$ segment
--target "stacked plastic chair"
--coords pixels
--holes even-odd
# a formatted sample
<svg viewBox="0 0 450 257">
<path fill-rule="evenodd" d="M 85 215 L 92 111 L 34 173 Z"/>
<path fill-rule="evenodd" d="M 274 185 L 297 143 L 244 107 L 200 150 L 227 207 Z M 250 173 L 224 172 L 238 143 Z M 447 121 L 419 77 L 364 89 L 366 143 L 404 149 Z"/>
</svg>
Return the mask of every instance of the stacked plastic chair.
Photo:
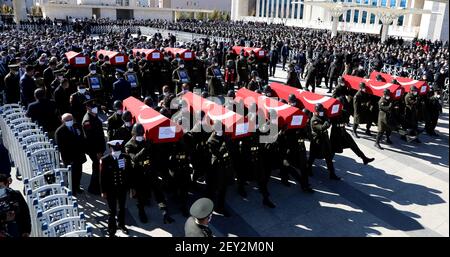
<svg viewBox="0 0 450 257">
<path fill-rule="evenodd" d="M 86 225 L 85 217 L 83 213 L 78 211 L 78 205 L 75 198 L 72 194 L 70 187 L 72 184 L 71 167 L 61 167 L 58 148 L 42 129 L 25 115 L 25 110 L 18 104 L 8 104 L 0 107 L 0 126 L 2 138 L 5 145 L 9 150 L 13 164 L 22 174 L 24 185 L 24 193 L 29 207 L 32 224 L 32 236 L 43 237 L 71 237 L 92 236 L 92 228 Z"/>
</svg>

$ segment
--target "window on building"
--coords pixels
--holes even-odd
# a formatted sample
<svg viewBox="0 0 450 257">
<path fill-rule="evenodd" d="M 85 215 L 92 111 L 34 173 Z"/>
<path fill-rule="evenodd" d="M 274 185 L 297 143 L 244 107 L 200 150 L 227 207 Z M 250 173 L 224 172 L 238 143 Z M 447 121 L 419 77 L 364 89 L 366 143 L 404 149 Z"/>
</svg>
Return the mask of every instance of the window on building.
<svg viewBox="0 0 450 257">
<path fill-rule="evenodd" d="M 378 0 L 372 0 L 372 6 L 377 6 L 377 4 Z"/>
<path fill-rule="evenodd" d="M 364 11 L 362 13 L 362 22 L 364 25 L 367 21 L 367 13 L 368 12 Z"/>
<path fill-rule="evenodd" d="M 375 14 L 371 14 L 370 17 L 370 24 L 374 24 L 375 22 L 376 17 Z"/>
<path fill-rule="evenodd" d="M 359 14 L 359 10 L 355 10 L 354 13 L 354 23 L 357 23 L 358 22 Z"/>
<path fill-rule="evenodd" d="M 357 4 L 361 3 L 361 0 L 356 0 L 356 3 L 359 3 Z"/>
<path fill-rule="evenodd" d="M 288 16 L 287 12 L 288 8 L 287 9 L 288 3 L 288 1 L 290 5 L 290 1 L 288 0 L 284 0 L 284 14 L 283 18 L 287 18 Z"/>
<path fill-rule="evenodd" d="M 390 7 L 395 7 L 396 5 L 396 0 L 391 0 L 390 5 Z"/>
<path fill-rule="evenodd" d="M 400 16 L 397 21 L 397 25 L 399 26 L 403 26 L 404 18 L 404 16 Z"/>
<path fill-rule="evenodd" d="M 351 18 L 351 10 L 348 10 L 346 13 L 346 22 L 350 22 Z"/>
<path fill-rule="evenodd" d="M 295 5 L 294 8 L 294 18 L 297 19 L 298 17 L 298 9 L 300 4 L 293 4 Z"/>
<path fill-rule="evenodd" d="M 278 3 L 278 16 L 276 17 L 281 18 L 282 18 L 282 0 L 279 0 Z"/>
<path fill-rule="evenodd" d="M 382 6 L 386 7 L 387 5 L 387 0 L 381 0 L 381 6 Z"/>
<path fill-rule="evenodd" d="M 274 0 L 268 0 L 267 4 L 269 5 L 268 9 L 268 13 L 267 17 L 273 17 L 272 10 L 272 1 Z"/>
<path fill-rule="evenodd" d="M 369 0 L 364 0 L 364 4 L 367 4 L 365 5 L 369 4 Z"/>
<path fill-rule="evenodd" d="M 343 16 L 343 14 L 339 16 L 339 22 L 343 22 L 344 21 Z"/>
<path fill-rule="evenodd" d="M 263 5 L 262 7 L 263 1 L 264 0 L 259 0 L 259 17 L 263 16 L 262 15 L 262 11 Z"/>
<path fill-rule="evenodd" d="M 407 0 L 400 0 L 400 7 L 406 7 L 406 4 Z"/>
<path fill-rule="evenodd" d="M 303 19 L 304 6 L 305 5 L 301 4 L 300 9 L 300 19 Z M 303 0 L 302 1 L 303 3 Z"/>
</svg>

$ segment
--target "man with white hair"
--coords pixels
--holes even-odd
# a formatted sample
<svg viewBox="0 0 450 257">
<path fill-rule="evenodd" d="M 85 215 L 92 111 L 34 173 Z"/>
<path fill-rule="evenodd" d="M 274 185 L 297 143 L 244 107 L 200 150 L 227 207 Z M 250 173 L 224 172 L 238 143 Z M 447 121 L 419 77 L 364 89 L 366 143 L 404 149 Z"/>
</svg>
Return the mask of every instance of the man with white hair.
<svg viewBox="0 0 450 257">
<path fill-rule="evenodd" d="M 84 137 L 82 133 L 82 130 L 79 124 L 74 122 L 73 116 L 69 113 L 62 114 L 62 125 L 56 130 L 55 135 L 55 139 L 59 150 L 61 154 L 61 158 L 65 166 L 71 165 L 72 169 L 72 185 L 73 196 L 83 192 L 80 187 L 80 184 L 82 172 L 82 164 L 87 161 L 84 150 Z"/>
</svg>

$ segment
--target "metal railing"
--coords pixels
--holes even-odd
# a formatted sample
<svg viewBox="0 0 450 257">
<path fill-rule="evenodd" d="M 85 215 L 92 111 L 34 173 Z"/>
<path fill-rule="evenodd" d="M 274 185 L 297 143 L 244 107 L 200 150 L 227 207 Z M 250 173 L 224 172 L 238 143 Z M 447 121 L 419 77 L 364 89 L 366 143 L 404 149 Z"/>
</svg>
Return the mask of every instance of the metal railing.
<svg viewBox="0 0 450 257">
<path fill-rule="evenodd" d="M 16 172 L 21 172 L 23 178 L 25 198 L 28 204 L 31 218 L 32 228 L 31 235 L 35 237 L 46 236 L 92 236 L 92 228 L 86 227 L 85 219 L 83 214 L 78 212 L 78 207 L 70 189 L 72 185 L 72 178 L 71 167 L 62 168 L 60 162 L 59 153 L 58 149 L 37 124 L 33 122 L 25 115 L 25 111 L 21 105 L 17 104 L 8 104 L 0 107 L 0 126 L 1 136 L 5 147 L 9 150 L 13 165 L 17 168 Z"/>
</svg>

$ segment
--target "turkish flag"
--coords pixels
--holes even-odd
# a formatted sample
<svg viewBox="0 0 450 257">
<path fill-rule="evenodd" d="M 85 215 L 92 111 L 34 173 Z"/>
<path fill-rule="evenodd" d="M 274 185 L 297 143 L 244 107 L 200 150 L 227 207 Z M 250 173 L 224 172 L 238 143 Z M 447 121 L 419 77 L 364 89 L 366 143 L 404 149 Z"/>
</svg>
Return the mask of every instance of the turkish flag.
<svg viewBox="0 0 450 257">
<path fill-rule="evenodd" d="M 384 80 L 388 82 L 392 82 L 395 78 L 398 82 L 403 88 L 406 93 L 410 92 L 410 90 L 411 86 L 415 85 L 417 89 L 418 88 L 420 96 L 421 95 L 425 95 L 429 91 L 429 87 L 426 81 L 420 81 L 405 77 L 394 76 L 386 73 L 384 73 L 373 71 L 370 76 L 371 79 L 375 80 L 377 76 L 377 75 L 381 75 Z"/>
<path fill-rule="evenodd" d="M 359 85 L 362 81 L 366 84 L 367 88 L 367 93 L 380 97 L 384 96 L 384 90 L 388 88 L 391 93 L 391 97 L 396 100 L 400 99 L 404 93 L 404 89 L 402 86 L 388 82 L 386 82 L 390 80 L 382 81 L 377 81 L 374 79 L 366 79 L 354 76 L 344 75 L 343 79 L 346 86 L 355 90 L 360 90 Z"/>
<path fill-rule="evenodd" d="M 248 109 L 254 102 L 256 104 L 259 110 L 262 110 L 267 120 L 268 114 L 271 109 L 276 111 L 278 115 L 278 124 L 281 126 L 287 126 L 287 128 L 302 128 L 306 126 L 308 117 L 300 109 L 291 106 L 278 101 L 272 98 L 267 97 L 245 88 L 240 88 L 236 93 L 235 102 L 243 102 Z"/>
<path fill-rule="evenodd" d="M 182 128 L 163 115 L 146 105 L 141 101 L 133 97 L 129 97 L 123 101 L 124 109 L 131 112 L 133 117 L 134 121 L 143 125 L 146 132 L 145 137 L 155 143 L 159 143 L 176 142 L 183 136 L 183 132 Z"/>
<path fill-rule="evenodd" d="M 97 58 L 99 58 L 100 53 L 101 54 L 105 57 L 108 56 L 110 61 L 111 65 L 126 65 L 128 62 L 128 56 L 121 53 L 115 51 L 103 50 L 98 50 L 96 54 Z"/>
<path fill-rule="evenodd" d="M 69 64 L 74 67 L 87 67 L 90 63 L 90 58 L 87 57 L 80 53 L 72 51 L 68 51 L 70 52 L 66 52 L 65 55 L 68 60 Z"/>
<path fill-rule="evenodd" d="M 300 100 L 305 108 L 312 112 L 315 112 L 315 105 L 319 103 L 322 104 L 326 111 L 326 115 L 329 117 L 339 116 L 343 107 L 341 102 L 337 99 L 317 94 L 307 91 L 292 87 L 279 83 L 274 82 L 270 84 L 271 89 L 276 93 L 279 98 L 285 99 L 287 102 L 290 94 L 294 94 L 298 100 Z"/>
</svg>

